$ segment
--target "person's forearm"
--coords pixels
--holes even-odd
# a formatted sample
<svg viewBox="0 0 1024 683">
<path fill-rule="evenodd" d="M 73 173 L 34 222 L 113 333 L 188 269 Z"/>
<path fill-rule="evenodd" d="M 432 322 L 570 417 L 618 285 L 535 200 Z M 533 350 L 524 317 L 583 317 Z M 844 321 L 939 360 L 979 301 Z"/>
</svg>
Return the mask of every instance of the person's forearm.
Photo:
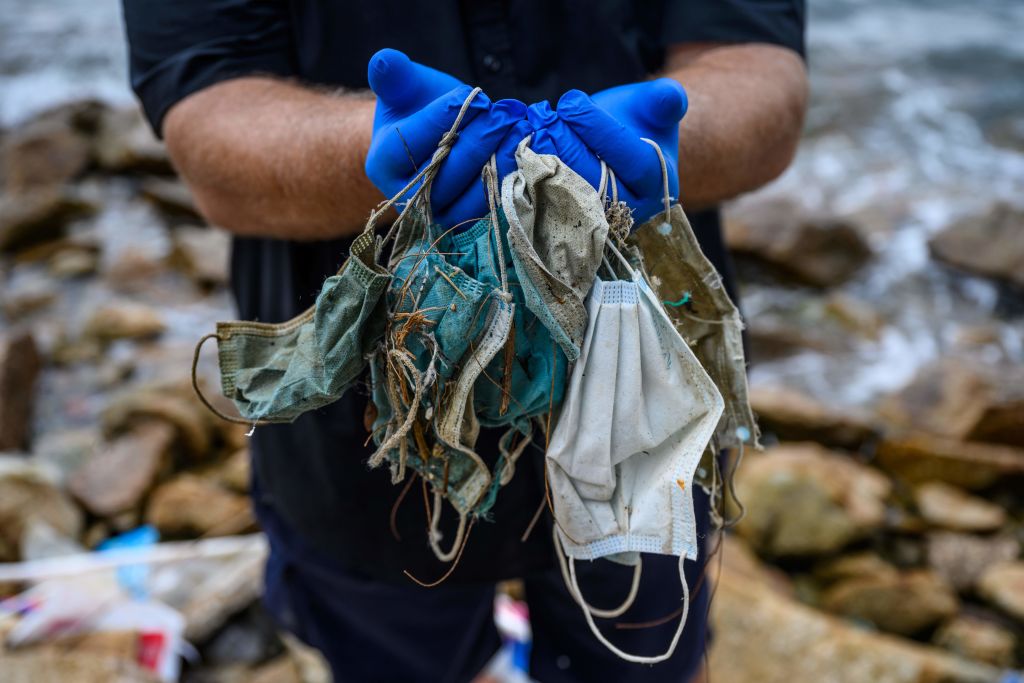
<svg viewBox="0 0 1024 683">
<path fill-rule="evenodd" d="M 199 210 L 210 222 L 237 234 L 303 240 L 331 238 L 355 234 L 362 228 L 370 212 L 383 198 L 366 177 L 364 165 L 372 131 L 374 99 L 357 94 L 329 94 L 271 78 L 247 77 L 219 83 L 187 97 L 172 108 L 165 119 L 163 132 L 173 163 L 193 193 Z"/>
<path fill-rule="evenodd" d="M 680 149 L 679 164 L 681 201 L 687 209 L 705 208 L 762 186 L 780 175 L 792 160 L 802 127 L 807 98 L 807 79 L 804 64 L 797 54 L 785 48 L 762 44 L 713 46 L 680 46 L 670 53 L 664 74 L 677 80 L 686 88 L 690 107 L 680 126 Z"/>
</svg>

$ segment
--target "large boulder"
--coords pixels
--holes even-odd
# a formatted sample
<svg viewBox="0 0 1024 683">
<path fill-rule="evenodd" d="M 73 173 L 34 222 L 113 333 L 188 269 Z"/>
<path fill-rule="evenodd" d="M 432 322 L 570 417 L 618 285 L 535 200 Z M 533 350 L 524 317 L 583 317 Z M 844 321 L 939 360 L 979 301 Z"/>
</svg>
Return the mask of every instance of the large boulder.
<svg viewBox="0 0 1024 683">
<path fill-rule="evenodd" d="M 129 301 L 103 303 L 86 320 L 83 330 L 83 336 L 105 342 L 121 339 L 152 339 L 162 334 L 166 326 L 160 313 L 155 309 L 145 304 Z"/>
<path fill-rule="evenodd" d="M 34 245 L 61 237 L 69 222 L 94 212 L 97 206 L 84 200 L 69 189 L 48 187 L 15 194 L 0 195 L 0 252 L 15 252 Z"/>
<path fill-rule="evenodd" d="M 96 160 L 101 168 L 115 172 L 141 172 L 167 174 L 173 171 L 168 155 L 164 146 L 154 135 L 137 106 L 123 109 L 107 110 L 101 118 L 94 143 Z"/>
<path fill-rule="evenodd" d="M 1024 624 L 1024 561 L 1010 561 L 991 566 L 983 573 L 978 581 L 977 587 L 978 593 L 991 603 Z"/>
<path fill-rule="evenodd" d="M 0 145 L 0 177 L 5 178 L 6 190 L 17 193 L 28 188 L 63 184 L 81 174 L 92 162 L 92 147 L 90 138 L 102 110 L 102 105 L 93 101 L 84 101 L 62 106 L 40 114 L 28 122 L 8 132 Z"/>
<path fill-rule="evenodd" d="M 886 477 L 846 456 L 812 444 L 787 444 L 748 458 L 737 474 L 736 483 L 738 497 L 746 509 L 746 516 L 736 530 L 763 553 L 775 556 L 812 556 L 829 554 L 879 529 L 885 520 L 886 502 L 892 486 Z"/>
<path fill-rule="evenodd" d="M 910 433 L 886 439 L 879 446 L 876 462 L 884 469 L 901 479 L 911 483 L 941 481 L 971 490 L 985 489 L 1005 477 L 1024 475 L 1024 449 L 977 442 L 966 442 L 919 433 Z"/>
<path fill-rule="evenodd" d="M 983 499 L 968 494 L 960 489 L 941 482 L 928 482 L 915 487 L 914 498 L 917 509 L 926 522 L 934 526 L 955 531 L 984 532 L 997 530 L 1006 522 L 1007 516 L 1004 509 Z"/>
<path fill-rule="evenodd" d="M 1016 559 L 1021 551 L 1021 543 L 1012 535 L 1002 535 L 985 537 L 953 532 L 933 532 L 927 536 L 926 553 L 926 561 L 929 567 L 961 592 L 968 592 L 976 585 L 980 578 L 990 567 Z"/>
<path fill-rule="evenodd" d="M 191 388 L 158 384 L 124 392 L 109 402 L 102 414 L 101 419 L 104 432 L 111 437 L 133 429 L 137 423 L 157 420 L 173 427 L 173 434 L 182 454 L 189 460 L 193 462 L 209 458 L 212 454 L 215 432 L 212 415 L 196 400 Z"/>
<path fill-rule="evenodd" d="M 174 537 L 213 536 L 230 535 L 252 530 L 255 523 L 249 499 L 245 496 L 226 490 L 214 482 L 193 474 L 182 474 L 157 488 L 151 497 L 146 514 L 146 521 L 159 529 L 163 535 Z"/>
<path fill-rule="evenodd" d="M 879 405 L 880 415 L 893 427 L 903 430 L 918 430 L 950 438 L 991 442 L 1024 447 L 1024 368 L 1016 366 L 991 367 L 963 359 L 950 357 L 940 360 L 921 369 L 910 383 L 898 392 L 885 398 Z"/>
<path fill-rule="evenodd" d="M 172 256 L 172 261 L 201 287 L 209 288 L 226 285 L 228 281 L 228 271 L 230 252 L 230 237 L 224 230 L 191 226 L 180 226 L 173 231 L 174 250 Z"/>
<path fill-rule="evenodd" d="M 752 261 L 791 281 L 817 287 L 831 287 L 848 280 L 871 258 L 872 250 L 856 228 L 848 222 L 828 216 L 811 214 L 790 199 L 777 199 L 748 205 L 726 213 L 725 236 L 727 246 L 742 260 Z"/>
<path fill-rule="evenodd" d="M 934 648 L 916 644 L 898 637 L 860 629 L 842 620 L 826 615 L 781 596 L 763 583 L 732 571 L 727 554 L 712 606 L 715 637 L 710 656 L 710 678 L 717 681 L 771 683 L 952 683 L 991 683 L 999 678 L 999 671 L 993 667 L 971 663 Z"/>
<path fill-rule="evenodd" d="M 957 617 L 944 624 L 935 634 L 933 642 L 959 656 L 1007 669 L 1013 665 L 1018 639 L 1012 631 L 988 620 L 966 615 Z"/>
<path fill-rule="evenodd" d="M 995 205 L 985 214 L 967 217 L 933 237 L 929 243 L 930 252 L 934 258 L 957 268 L 973 273 L 1005 281 L 1024 288 L 1024 211 L 1001 202 Z"/>
<path fill-rule="evenodd" d="M 755 385 L 751 388 L 750 401 L 762 430 L 771 432 L 784 441 L 812 441 L 839 448 L 854 449 L 877 436 L 876 430 L 865 417 L 855 411 L 832 408 L 825 403 L 793 389 Z"/>
<path fill-rule="evenodd" d="M 35 399 L 35 387 L 37 378 L 42 366 L 41 358 L 32 334 L 23 332 L 0 338 L 0 452 L 20 450 L 26 446 L 30 434 L 32 412 Z"/>
<path fill-rule="evenodd" d="M 156 483 L 161 474 L 167 470 L 171 462 L 171 449 L 175 436 L 173 426 L 161 422 L 149 421 L 113 441 L 102 445 L 76 470 L 69 483 L 70 492 L 91 513 L 99 517 L 110 517 L 139 508 L 144 498 Z"/>
<path fill-rule="evenodd" d="M 959 610 L 959 601 L 953 588 L 936 574 L 926 571 L 911 571 L 903 573 L 852 578 L 840 581 L 825 591 L 822 597 L 822 604 L 827 610 L 857 620 L 869 623 L 881 630 L 902 635 L 913 635 L 954 616 Z"/>
<path fill-rule="evenodd" d="M 44 522 L 59 534 L 71 538 L 77 538 L 82 529 L 82 516 L 80 510 L 53 484 L 54 476 L 20 456 L 0 456 L 0 562 L 20 560 L 23 536 L 31 524 L 36 521 Z"/>
</svg>

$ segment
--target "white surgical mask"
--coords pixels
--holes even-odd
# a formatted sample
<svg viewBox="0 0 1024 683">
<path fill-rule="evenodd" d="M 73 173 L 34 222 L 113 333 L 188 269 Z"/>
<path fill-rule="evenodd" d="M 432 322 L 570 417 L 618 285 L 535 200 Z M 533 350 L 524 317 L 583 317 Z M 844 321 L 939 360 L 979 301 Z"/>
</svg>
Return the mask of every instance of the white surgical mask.
<svg viewBox="0 0 1024 683">
<path fill-rule="evenodd" d="M 672 655 L 685 623 L 688 593 L 682 566 L 685 559 L 696 560 L 698 552 L 692 493 L 694 471 L 714 432 L 724 407 L 721 395 L 684 340 L 675 329 L 650 287 L 611 246 L 633 278 L 629 280 L 596 280 L 587 300 L 588 324 L 580 356 L 572 372 L 561 411 L 551 437 L 546 457 L 556 528 L 556 543 L 568 557 L 567 583 L 597 638 L 623 659 L 645 663 L 662 661 Z M 592 616 L 616 616 L 624 611 L 635 595 L 642 552 L 679 556 L 684 605 L 683 617 L 667 652 L 654 657 L 639 657 L 617 650 L 597 629 Z M 603 613 L 586 605 L 575 577 L 575 560 L 604 558 L 637 567 L 629 597 L 619 609 Z"/>
</svg>

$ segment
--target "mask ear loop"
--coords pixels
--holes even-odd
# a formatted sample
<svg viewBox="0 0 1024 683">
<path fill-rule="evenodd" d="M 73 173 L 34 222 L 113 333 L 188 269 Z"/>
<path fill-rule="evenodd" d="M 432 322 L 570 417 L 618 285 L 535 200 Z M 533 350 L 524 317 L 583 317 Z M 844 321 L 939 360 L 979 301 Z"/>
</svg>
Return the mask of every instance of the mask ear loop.
<svg viewBox="0 0 1024 683">
<path fill-rule="evenodd" d="M 429 163 L 421 170 L 401 189 L 394 195 L 381 204 L 371 213 L 363 232 L 370 233 L 374 230 L 377 220 L 413 188 L 421 180 L 425 180 L 406 204 L 382 240 L 378 241 L 375 254 L 378 258 L 383 247 L 394 235 L 397 229 L 413 206 L 423 201 L 429 213 L 429 188 L 442 163 L 446 159 L 458 137 L 458 131 L 471 103 L 483 90 L 477 86 L 468 95 L 451 127 L 442 137 Z"/>
<path fill-rule="evenodd" d="M 611 619 L 619 617 L 627 611 L 633 604 L 637 595 L 642 572 L 642 559 L 634 568 L 631 586 L 628 594 L 623 603 L 618 607 L 606 610 L 593 607 L 584 600 L 578 589 L 573 590 L 573 584 L 566 559 L 566 555 L 559 536 L 557 527 L 552 527 L 553 540 L 556 547 L 556 555 L 558 559 L 563 579 L 567 588 L 574 599 L 584 610 L 599 618 Z"/>
<path fill-rule="evenodd" d="M 670 193 L 670 186 L 667 165 L 662 151 L 659 145 L 649 138 L 640 138 L 645 142 L 651 145 L 654 149 L 659 159 L 662 171 L 663 187 L 663 196 L 665 220 L 669 222 L 671 213 L 672 199 Z"/>
<path fill-rule="evenodd" d="M 256 426 L 262 426 L 270 424 L 277 424 L 289 422 L 285 420 L 273 420 L 262 418 L 251 420 L 227 415 L 214 406 L 206 397 L 199 386 L 197 370 L 201 349 L 209 339 L 216 338 L 219 342 L 225 339 L 215 332 L 203 336 L 197 343 L 194 352 L 191 370 L 191 380 L 193 389 L 202 404 L 213 414 L 219 418 L 229 422 L 250 426 L 252 428 L 246 436 L 251 436 Z"/>
<path fill-rule="evenodd" d="M 443 505 L 443 500 L 441 492 L 435 488 L 433 495 L 433 509 L 428 537 L 430 545 L 436 557 L 442 562 L 447 563 L 453 561 L 461 549 L 465 535 L 467 522 L 467 514 L 462 511 L 459 515 L 459 523 L 454 541 L 449 551 L 445 552 L 440 547 L 440 541 L 441 537 L 440 528 L 441 509 Z"/>
<path fill-rule="evenodd" d="M 664 661 L 672 656 L 677 647 L 687 621 L 689 608 L 689 588 L 686 581 L 684 569 L 685 553 L 679 556 L 679 573 L 683 596 L 683 606 L 680 620 L 674 635 L 666 651 L 659 655 L 651 656 L 640 656 L 627 653 L 613 645 L 600 631 L 595 624 L 593 616 L 590 610 L 584 607 L 583 612 L 586 621 L 595 637 L 612 652 L 624 660 L 634 663 L 643 664 L 653 664 Z M 569 556 L 568 560 L 570 577 L 569 591 L 579 603 L 585 605 L 579 587 L 575 569 L 575 558 Z"/>
</svg>

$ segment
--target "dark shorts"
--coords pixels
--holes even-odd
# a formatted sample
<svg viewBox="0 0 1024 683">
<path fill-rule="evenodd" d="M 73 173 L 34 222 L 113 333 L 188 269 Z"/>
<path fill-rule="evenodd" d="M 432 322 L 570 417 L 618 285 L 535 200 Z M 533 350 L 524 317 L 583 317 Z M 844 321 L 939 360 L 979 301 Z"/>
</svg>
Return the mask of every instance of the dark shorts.
<svg viewBox="0 0 1024 683">
<path fill-rule="evenodd" d="M 376 580 L 343 568 L 298 541 L 272 509 L 256 503 L 256 512 L 270 540 L 271 552 L 267 567 L 265 600 L 271 612 L 285 628 L 324 654 L 333 671 L 335 683 L 405 682 L 441 683 L 470 681 L 484 668 L 501 644 L 493 619 L 494 583 L 446 583 L 434 588 Z M 710 588 L 702 578 L 706 556 L 685 565 L 692 594 L 687 626 L 673 657 L 654 666 L 626 663 L 607 650 L 591 633 L 578 606 L 570 596 L 557 567 L 523 577 L 533 633 L 529 675 L 542 683 L 597 682 L 636 683 L 684 683 L 701 668 L 708 636 L 707 621 Z M 641 586 L 633 606 L 617 620 L 596 620 L 600 628 L 618 648 L 640 655 L 655 655 L 665 650 L 678 624 L 677 617 L 654 627 L 625 629 L 621 626 L 661 620 L 680 607 L 679 565 L 675 557 L 644 555 Z M 605 560 L 576 563 L 583 596 L 595 607 L 610 608 L 620 604 L 629 588 L 633 570 Z M 697 489 L 698 528 L 703 536 L 707 528 L 707 498 Z M 540 525 L 533 533 L 550 533 L 550 526 Z"/>
</svg>

